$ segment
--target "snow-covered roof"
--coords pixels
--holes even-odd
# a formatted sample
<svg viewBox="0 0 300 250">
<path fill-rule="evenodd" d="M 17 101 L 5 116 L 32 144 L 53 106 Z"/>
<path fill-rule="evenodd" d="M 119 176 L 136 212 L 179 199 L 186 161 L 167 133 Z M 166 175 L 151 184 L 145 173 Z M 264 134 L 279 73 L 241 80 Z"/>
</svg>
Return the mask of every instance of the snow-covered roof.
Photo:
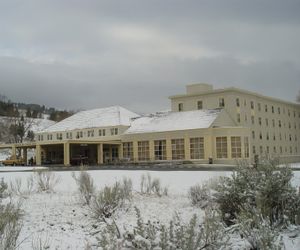
<svg viewBox="0 0 300 250">
<path fill-rule="evenodd" d="M 122 125 L 126 126 L 130 126 L 132 118 L 138 117 L 139 115 L 119 106 L 113 106 L 111 107 L 95 109 L 84 111 L 79 112 L 49 127 L 41 132 L 53 132 L 68 131 L 78 129 L 92 128 L 112 126 L 118 126 Z"/>
<path fill-rule="evenodd" d="M 155 132 L 161 132 L 181 130 L 198 129 L 205 128 L 209 128 L 218 116 L 222 110 L 219 109 L 215 109 L 211 110 L 201 110 L 181 112 L 169 112 L 161 113 L 154 115 L 146 116 L 135 119 L 132 123 L 130 128 L 124 134 L 148 133 Z"/>
</svg>

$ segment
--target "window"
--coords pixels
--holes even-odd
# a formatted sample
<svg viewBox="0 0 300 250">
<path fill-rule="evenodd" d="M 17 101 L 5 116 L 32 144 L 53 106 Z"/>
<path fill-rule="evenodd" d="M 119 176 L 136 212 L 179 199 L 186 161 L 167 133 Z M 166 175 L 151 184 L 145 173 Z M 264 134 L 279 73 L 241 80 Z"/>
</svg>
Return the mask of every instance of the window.
<svg viewBox="0 0 300 250">
<path fill-rule="evenodd" d="M 259 103 L 257 104 L 258 108 L 258 111 L 261 111 L 261 104 Z"/>
<path fill-rule="evenodd" d="M 259 138 L 262 139 L 262 133 L 260 131 Z"/>
<path fill-rule="evenodd" d="M 255 122 L 253 114 L 251 117 L 251 123 L 254 124 Z"/>
<path fill-rule="evenodd" d="M 94 130 L 88 130 L 87 133 L 88 133 L 88 137 L 94 137 Z"/>
<path fill-rule="evenodd" d="M 123 144 L 123 157 L 125 160 L 132 161 L 133 159 L 133 142 L 126 142 L 124 143 Z"/>
<path fill-rule="evenodd" d="M 273 153 L 276 153 L 276 146 L 274 146 L 273 149 Z"/>
<path fill-rule="evenodd" d="M 178 111 L 183 111 L 183 103 L 179 103 L 178 106 Z"/>
<path fill-rule="evenodd" d="M 272 119 L 272 126 L 275 127 L 275 121 L 276 120 Z"/>
<path fill-rule="evenodd" d="M 198 110 L 202 110 L 203 108 L 203 102 L 202 101 L 198 101 L 197 104 L 197 106 Z"/>
<path fill-rule="evenodd" d="M 228 154 L 227 156 L 227 137 L 216 137 L 216 144 L 217 158 L 227 158 Z"/>
<path fill-rule="evenodd" d="M 184 143 L 184 139 L 173 139 L 171 140 L 172 152 L 172 159 L 175 160 L 180 160 L 185 158 Z"/>
<path fill-rule="evenodd" d="M 283 150 L 281 145 L 280 148 L 280 153 L 283 153 Z"/>
<path fill-rule="evenodd" d="M 281 129 L 281 120 L 278 121 L 278 125 Z"/>
<path fill-rule="evenodd" d="M 203 137 L 199 137 L 197 138 L 190 138 L 190 151 L 191 159 L 204 159 L 204 139 Z"/>
<path fill-rule="evenodd" d="M 268 141 L 269 139 L 269 133 L 267 131 L 266 138 Z"/>
<path fill-rule="evenodd" d="M 240 99 L 238 98 L 236 98 L 236 106 L 239 107 L 240 107 Z"/>
<path fill-rule="evenodd" d="M 110 130 L 111 132 L 112 137 L 113 136 L 118 134 L 118 128 L 111 128 Z"/>
<path fill-rule="evenodd" d="M 274 132 L 273 137 L 274 142 L 276 140 L 276 136 Z"/>
<path fill-rule="evenodd" d="M 268 112 L 268 107 L 269 106 L 265 105 L 265 112 Z"/>
<path fill-rule="evenodd" d="M 255 139 L 255 131 L 252 131 L 252 139 Z"/>
<path fill-rule="evenodd" d="M 270 150 L 269 152 L 269 146 L 267 146 L 266 149 L 267 154 L 269 154 Z"/>
<path fill-rule="evenodd" d="M 268 118 L 265 119 L 266 123 L 266 126 L 268 126 Z"/>
<path fill-rule="evenodd" d="M 234 158 L 241 158 L 241 137 L 231 137 L 231 157 Z"/>
<path fill-rule="evenodd" d="M 256 154 L 256 147 L 254 146 L 252 146 L 252 151 L 253 155 Z"/>
<path fill-rule="evenodd" d="M 145 161 L 150 159 L 149 154 L 149 141 L 139 141 L 138 144 L 138 160 L 141 161 Z"/>
<path fill-rule="evenodd" d="M 288 116 L 290 116 L 290 110 L 288 110 Z"/>
<path fill-rule="evenodd" d="M 263 148 L 264 147 L 260 146 L 260 154 L 263 154 Z"/>
<path fill-rule="evenodd" d="M 167 159 L 166 154 L 166 140 L 155 140 L 154 143 L 154 150 L 155 160 L 165 160 Z"/>
<path fill-rule="evenodd" d="M 274 106 L 271 107 L 272 113 L 274 113 Z"/>
<path fill-rule="evenodd" d="M 98 133 L 99 131 L 99 136 L 105 136 L 106 132 L 105 129 L 99 129 Z"/>
<path fill-rule="evenodd" d="M 251 109 L 254 109 L 254 102 L 252 100 L 250 103 Z"/>
<path fill-rule="evenodd" d="M 225 107 L 225 103 L 224 98 L 219 98 L 219 107 Z"/>
<path fill-rule="evenodd" d="M 250 155 L 249 148 L 249 138 L 248 137 L 244 137 L 244 152 L 245 150 L 244 154 L 245 158 L 249 158 L 249 153 Z"/>
<path fill-rule="evenodd" d="M 262 118 L 260 117 L 259 116 L 258 121 L 259 125 L 262 125 Z"/>
<path fill-rule="evenodd" d="M 238 112 L 237 117 L 237 122 L 240 123 L 241 122 L 240 115 Z"/>
<path fill-rule="evenodd" d="M 278 114 L 282 113 L 281 112 L 281 110 L 279 106 L 278 108 Z"/>
</svg>

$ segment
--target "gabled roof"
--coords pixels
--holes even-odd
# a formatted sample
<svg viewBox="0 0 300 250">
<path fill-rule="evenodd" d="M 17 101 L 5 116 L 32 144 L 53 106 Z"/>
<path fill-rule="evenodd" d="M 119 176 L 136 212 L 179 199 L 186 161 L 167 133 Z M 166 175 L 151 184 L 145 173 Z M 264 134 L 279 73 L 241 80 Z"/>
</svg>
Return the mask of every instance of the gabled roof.
<svg viewBox="0 0 300 250">
<path fill-rule="evenodd" d="M 95 109 L 84 111 L 79 112 L 49 127 L 42 132 L 57 132 L 74 130 L 79 129 L 92 128 L 114 126 L 119 126 L 121 125 L 126 126 L 130 126 L 132 118 L 138 117 L 139 115 L 119 106 L 113 106 L 111 107 Z"/>
<path fill-rule="evenodd" d="M 222 111 L 221 109 L 214 109 L 210 110 L 201 110 L 181 112 L 167 112 L 154 115 L 151 115 L 138 118 L 133 121 L 130 128 L 124 133 L 126 134 L 148 133 L 157 132 L 161 132 L 181 130 L 198 129 L 211 127 L 213 123 Z"/>
</svg>

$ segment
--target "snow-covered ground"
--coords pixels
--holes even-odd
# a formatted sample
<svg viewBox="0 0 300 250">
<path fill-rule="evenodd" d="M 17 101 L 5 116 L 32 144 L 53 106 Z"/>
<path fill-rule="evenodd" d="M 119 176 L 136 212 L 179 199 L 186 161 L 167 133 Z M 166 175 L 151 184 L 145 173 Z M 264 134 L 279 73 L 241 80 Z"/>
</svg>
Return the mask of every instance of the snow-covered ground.
<svg viewBox="0 0 300 250">
<path fill-rule="evenodd" d="M 92 234 L 100 229 L 91 218 L 87 207 L 82 205 L 78 195 L 76 183 L 72 177 L 72 172 L 55 172 L 56 177 L 60 178 L 60 182 L 55 186 L 54 193 L 33 193 L 22 198 L 22 207 L 25 212 L 23 226 L 19 240 L 21 242 L 20 249 L 32 249 L 34 244 L 41 240 L 44 244 L 49 246 L 49 249 L 84 249 L 86 243 L 93 244 L 96 240 L 96 235 Z M 187 196 L 188 189 L 193 185 L 207 181 L 221 176 L 230 175 L 230 172 L 212 171 L 142 171 L 108 170 L 94 170 L 89 172 L 98 188 L 113 184 L 116 181 L 120 180 L 124 177 L 131 177 L 133 184 L 134 194 L 132 202 L 116 213 L 116 221 L 120 228 L 129 228 L 135 225 L 136 219 L 134 208 L 135 206 L 139 208 L 143 217 L 144 221 L 159 221 L 167 224 L 176 214 L 185 222 L 189 221 L 193 214 L 196 214 L 201 221 L 204 213 L 198 208 L 191 206 L 190 202 Z M 153 177 L 158 177 L 161 181 L 162 185 L 168 187 L 169 191 L 169 195 L 165 197 L 159 197 L 139 194 L 141 176 L 148 173 Z M 17 179 L 22 180 L 22 186 L 25 191 L 26 187 L 26 180 L 34 173 L 26 172 L 18 172 L 8 173 L 0 172 L 0 179 L 3 178 L 7 182 L 15 182 Z M 300 249 L 300 236 L 291 239 L 285 234 L 284 239 L 287 249 Z M 294 185 L 300 185 L 300 172 L 295 170 L 295 176 L 293 180 Z M 239 246 L 234 249 L 243 249 L 243 242 L 238 243 L 234 242 Z"/>
</svg>

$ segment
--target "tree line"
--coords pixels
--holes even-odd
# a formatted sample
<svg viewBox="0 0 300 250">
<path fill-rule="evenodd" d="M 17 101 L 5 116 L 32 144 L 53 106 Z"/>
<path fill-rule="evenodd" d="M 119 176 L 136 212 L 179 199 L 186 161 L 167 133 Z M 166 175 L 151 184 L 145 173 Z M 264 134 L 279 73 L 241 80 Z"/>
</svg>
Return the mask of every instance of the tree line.
<svg viewBox="0 0 300 250">
<path fill-rule="evenodd" d="M 23 103 L 13 102 L 10 100 L 4 95 L 0 95 L 0 116 L 13 117 L 22 117 L 33 118 L 43 118 L 44 115 L 48 115 L 48 119 L 51 120 L 58 122 L 68 117 L 74 113 L 71 111 L 63 110 L 58 110 L 52 107 L 49 108 L 44 105 L 34 104 L 29 104 Z"/>
</svg>

